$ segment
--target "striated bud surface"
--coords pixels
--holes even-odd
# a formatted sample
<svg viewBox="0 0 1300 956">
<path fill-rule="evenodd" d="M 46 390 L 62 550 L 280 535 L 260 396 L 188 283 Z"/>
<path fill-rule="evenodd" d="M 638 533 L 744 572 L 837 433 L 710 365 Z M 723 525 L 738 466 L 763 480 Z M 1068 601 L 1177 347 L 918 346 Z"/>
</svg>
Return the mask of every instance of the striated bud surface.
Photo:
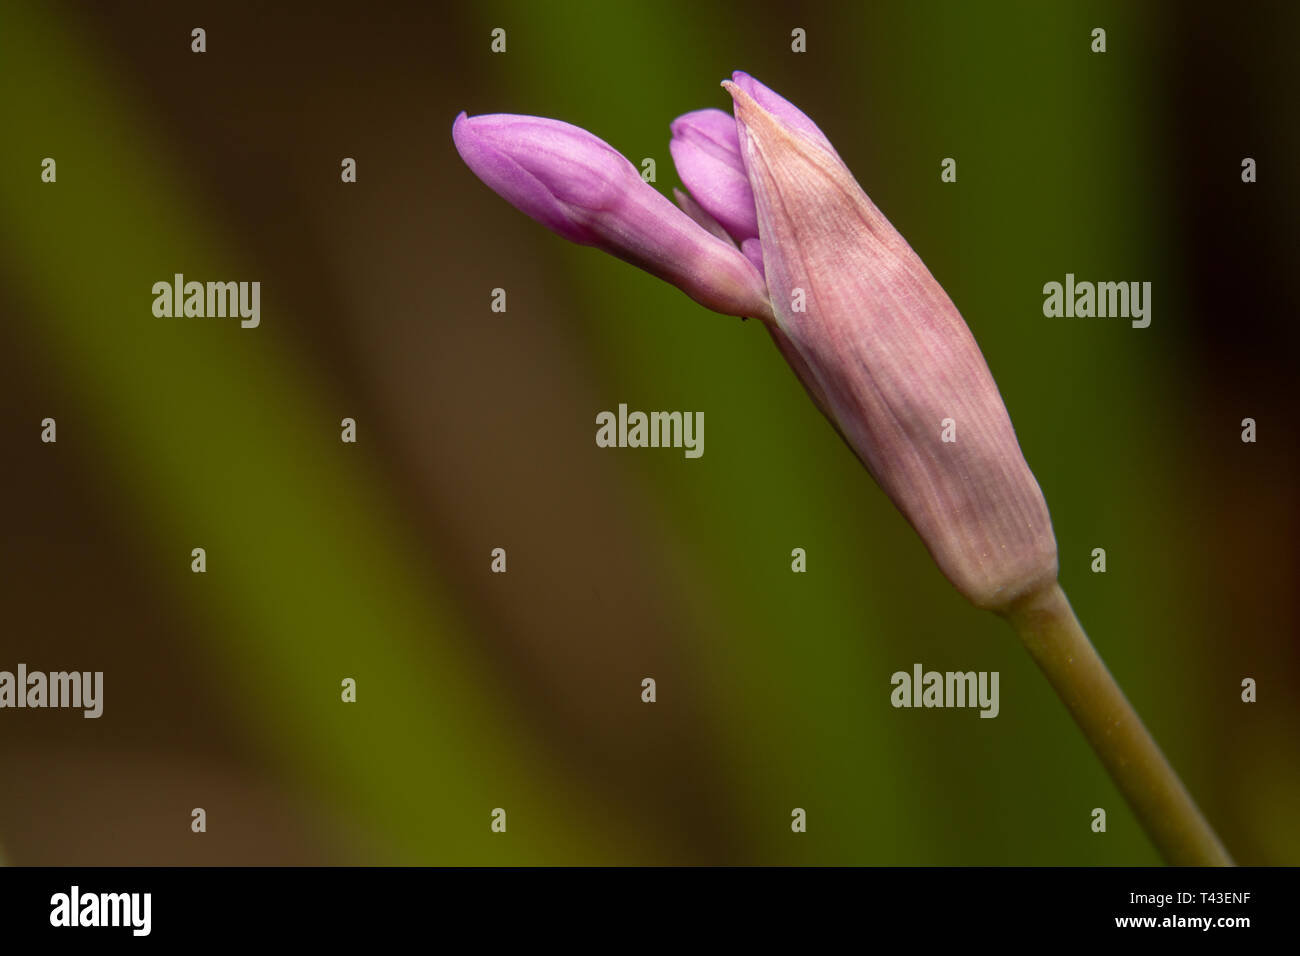
<svg viewBox="0 0 1300 956">
<path fill-rule="evenodd" d="M 733 98 L 742 156 L 755 197 L 763 262 L 783 353 L 796 352 L 795 371 L 878 482 L 918 532 L 942 571 L 968 599 L 980 607 L 1001 608 L 1057 578 L 1056 545 L 1044 497 L 1025 461 L 999 392 L 978 346 L 955 306 L 909 245 L 878 210 L 810 120 L 751 78 L 723 84 Z"/>
</svg>

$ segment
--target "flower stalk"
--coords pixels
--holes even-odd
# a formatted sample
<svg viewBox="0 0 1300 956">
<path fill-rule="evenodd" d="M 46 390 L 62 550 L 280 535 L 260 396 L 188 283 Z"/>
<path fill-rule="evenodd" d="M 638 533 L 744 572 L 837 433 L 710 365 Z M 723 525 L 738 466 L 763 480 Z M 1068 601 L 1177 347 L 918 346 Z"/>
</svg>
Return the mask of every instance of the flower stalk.
<svg viewBox="0 0 1300 956">
<path fill-rule="evenodd" d="M 1232 859 L 1114 679 L 1083 630 L 1060 584 L 1055 583 L 1017 602 L 1002 612 L 1068 709 L 1159 852 L 1169 864 L 1179 866 L 1233 866 Z"/>
</svg>

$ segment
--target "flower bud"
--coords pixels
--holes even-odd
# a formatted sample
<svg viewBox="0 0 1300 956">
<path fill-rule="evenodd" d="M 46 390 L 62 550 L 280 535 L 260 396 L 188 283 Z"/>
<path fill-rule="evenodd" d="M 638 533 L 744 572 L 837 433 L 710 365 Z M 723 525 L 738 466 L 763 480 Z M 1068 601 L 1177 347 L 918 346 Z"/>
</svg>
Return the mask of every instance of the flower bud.
<svg viewBox="0 0 1300 956">
<path fill-rule="evenodd" d="M 955 306 L 912 249 L 874 205 L 810 119 L 747 76 L 744 82 L 723 82 L 733 99 L 743 159 L 755 197 L 764 267 L 783 353 L 796 352 L 795 371 L 874 477 L 915 528 L 944 574 L 977 606 L 998 609 L 1056 579 L 1056 546 L 1045 500 L 1024 459 L 999 392 L 977 344 Z"/>
<path fill-rule="evenodd" d="M 733 244 L 709 233 L 642 179 L 633 165 L 613 148 L 585 130 L 560 121 L 536 117 L 498 114 L 470 118 L 461 112 L 453 126 L 453 138 L 460 155 L 481 180 L 518 209 L 570 241 L 600 248 L 673 284 L 704 306 L 729 315 L 770 317 L 770 308 L 761 274 Z"/>
<path fill-rule="evenodd" d="M 720 223 L 737 243 L 758 235 L 754 198 L 739 151 L 739 142 L 734 118 L 720 109 L 704 109 L 685 114 L 671 124 L 672 137 L 669 148 L 679 175 L 693 198 Z"/>
</svg>

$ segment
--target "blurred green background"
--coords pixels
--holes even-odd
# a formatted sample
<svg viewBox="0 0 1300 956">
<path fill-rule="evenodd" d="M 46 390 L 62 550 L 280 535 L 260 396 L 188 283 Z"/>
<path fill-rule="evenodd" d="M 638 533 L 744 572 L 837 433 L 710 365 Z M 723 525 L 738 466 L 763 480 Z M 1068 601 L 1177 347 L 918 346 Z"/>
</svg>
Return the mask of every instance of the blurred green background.
<svg viewBox="0 0 1300 956">
<path fill-rule="evenodd" d="M 1064 586 L 1103 656 L 1240 863 L 1300 863 L 1296 369 L 1294 7 L 1198 10 L 1183 4 L 540 4 L 520 1 L 441 10 L 430 4 L 7 3 L 0 8 L 0 433 L 5 451 L 0 668 L 104 670 L 105 715 L 95 722 L 66 711 L 0 711 L 0 846 L 9 863 L 407 863 L 1152 864 L 1158 859 L 1062 706 L 1003 623 L 966 605 L 809 400 L 759 325 L 715 316 L 644 273 L 552 236 L 482 187 L 454 153 L 449 126 L 459 110 L 552 115 L 592 130 L 673 187 L 667 123 L 686 110 L 729 105 L 718 81 L 744 68 L 809 112 L 956 302 L 982 346 L 1054 516 Z M 596 448 L 594 416 L 618 406 L 705 412 L 705 456 Z M 1001 714 L 891 709 L 889 676 L 918 662 L 928 669 L 1000 671 Z M 1041 286 L 1065 276 L 1152 282 L 1153 323 L 1043 318 Z M 151 285 L 179 271 L 193 280 L 260 280 L 263 323 L 153 317 Z M 342 417 L 357 419 L 358 444 L 339 442 Z M 357 158 L 358 183 L 340 183 L 341 158 Z M 1259 443 L 1240 442 L 1240 419 L 1257 419 Z M 1240 182 L 1242 157 L 1258 160 L 1259 183 Z M 58 444 L 39 442 L 44 417 L 58 419 Z M 494 547 L 508 550 L 508 574 L 489 573 Z M 508 313 L 489 311 L 492 288 L 508 289 Z M 191 548 L 206 548 L 208 573 L 190 573 Z M 1092 548 L 1106 548 L 1108 573 L 1089 573 Z M 190 833 L 191 808 L 207 810 L 208 833 Z M 793 547 L 807 549 L 808 573 L 790 573 Z M 793 807 L 807 809 L 808 833 L 790 833 Z M 1239 701 L 1245 676 L 1259 681 L 1258 703 Z M 339 702 L 342 678 L 357 680 L 357 704 Z M 957 159 L 958 182 L 940 183 L 942 158 Z M 1093 807 L 1109 811 L 1105 835 L 1090 832 Z M 790 52 L 792 28 L 807 30 L 807 54 Z M 507 30 L 507 53 L 490 53 L 492 28 Z M 207 53 L 191 53 L 191 28 L 207 30 Z M 57 159 L 57 184 L 39 181 L 45 156 Z M 508 811 L 508 833 L 489 832 L 495 807 Z M 1107 53 L 1089 52 L 1096 26 L 1107 29 Z M 657 679 L 658 702 L 640 701 L 645 676 Z"/>
</svg>

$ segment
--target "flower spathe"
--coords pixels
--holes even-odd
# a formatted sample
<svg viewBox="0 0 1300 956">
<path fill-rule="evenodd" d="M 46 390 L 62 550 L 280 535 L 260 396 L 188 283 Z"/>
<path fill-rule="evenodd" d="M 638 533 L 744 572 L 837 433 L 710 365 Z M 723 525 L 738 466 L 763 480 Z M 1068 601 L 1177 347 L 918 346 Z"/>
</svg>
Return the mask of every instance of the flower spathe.
<svg viewBox="0 0 1300 956">
<path fill-rule="evenodd" d="M 743 86 L 724 82 L 733 99 L 743 158 L 755 197 L 766 277 L 777 324 L 803 360 L 805 384 L 822 396 L 826 409 L 858 456 L 921 536 L 937 563 L 957 588 L 978 606 L 999 608 L 1056 579 L 1056 547 L 1045 500 L 1024 459 L 1000 394 L 975 340 L 953 303 L 913 250 L 874 205 L 833 150 L 805 127 L 767 110 Z"/>
</svg>

